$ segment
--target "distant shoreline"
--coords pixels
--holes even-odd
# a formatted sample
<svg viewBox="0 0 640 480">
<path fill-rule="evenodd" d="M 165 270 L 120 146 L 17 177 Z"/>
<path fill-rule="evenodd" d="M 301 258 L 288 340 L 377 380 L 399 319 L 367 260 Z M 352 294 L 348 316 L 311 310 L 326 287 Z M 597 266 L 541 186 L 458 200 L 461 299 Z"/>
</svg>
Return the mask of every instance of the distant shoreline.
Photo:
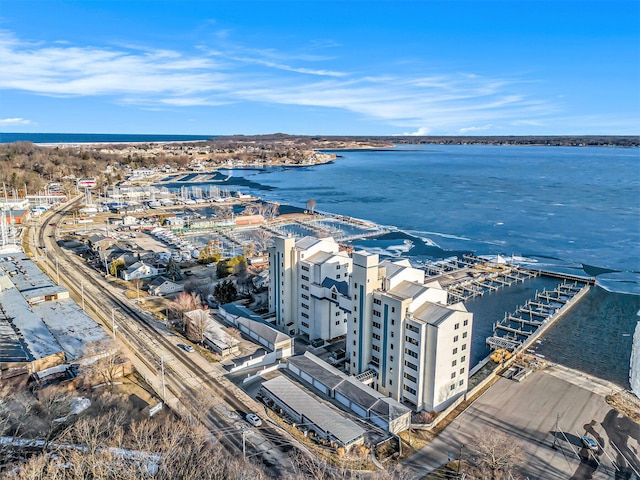
<svg viewBox="0 0 640 480">
<path fill-rule="evenodd" d="M 313 136 L 280 134 L 247 136 L 243 135 L 219 136 L 205 135 L 103 134 L 18 133 L 0 132 L 0 145 L 22 141 L 33 143 L 40 146 L 71 146 L 75 147 L 105 145 L 122 145 L 196 143 L 202 142 L 216 144 L 228 143 L 245 144 L 268 143 L 288 143 L 316 150 L 344 150 L 392 148 L 399 145 L 496 145 L 513 146 L 517 145 L 534 146 L 595 146 L 640 147 L 640 135 L 606 135 L 490 136 L 325 136 Z"/>
</svg>

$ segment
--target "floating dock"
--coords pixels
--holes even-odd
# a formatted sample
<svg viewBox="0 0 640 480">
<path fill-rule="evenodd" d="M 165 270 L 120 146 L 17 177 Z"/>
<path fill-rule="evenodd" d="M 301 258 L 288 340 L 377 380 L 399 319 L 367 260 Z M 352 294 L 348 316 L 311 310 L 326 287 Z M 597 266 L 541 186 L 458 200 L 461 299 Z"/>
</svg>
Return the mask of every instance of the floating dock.
<svg viewBox="0 0 640 480">
<path fill-rule="evenodd" d="M 489 292 L 494 292 L 498 290 L 540 275 L 540 272 L 509 264 L 492 262 L 482 258 L 471 255 L 464 255 L 462 259 L 455 258 L 430 264 L 425 266 L 426 281 L 437 280 L 448 293 L 448 304 L 463 302 L 473 297 L 481 296 Z"/>
<path fill-rule="evenodd" d="M 502 320 L 494 325 L 494 331 L 493 336 L 487 338 L 486 343 L 493 349 L 503 348 L 512 352 L 526 348 L 553 323 L 577 303 L 590 289 L 590 282 L 569 281 L 565 281 L 552 290 L 545 290 L 537 292 L 534 299 L 528 301 L 510 314 L 506 314 Z"/>
</svg>

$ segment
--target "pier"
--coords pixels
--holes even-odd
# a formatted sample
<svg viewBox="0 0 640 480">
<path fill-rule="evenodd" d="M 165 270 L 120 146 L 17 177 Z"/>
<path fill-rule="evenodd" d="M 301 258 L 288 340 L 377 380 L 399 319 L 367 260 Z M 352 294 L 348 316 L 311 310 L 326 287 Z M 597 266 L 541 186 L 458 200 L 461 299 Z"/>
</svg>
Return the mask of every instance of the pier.
<svg viewBox="0 0 640 480">
<path fill-rule="evenodd" d="M 493 262 L 471 255 L 465 255 L 460 259 L 456 258 L 425 265 L 425 281 L 437 280 L 448 293 L 448 304 L 466 301 L 470 298 L 483 295 L 489 292 L 494 292 L 511 285 L 538 276 L 539 272 L 530 270 L 510 264 Z"/>
<path fill-rule="evenodd" d="M 524 350 L 552 324 L 576 304 L 590 290 L 590 282 L 570 282 L 566 280 L 550 291 L 537 292 L 533 300 L 528 300 L 524 305 L 519 307 L 511 314 L 505 314 L 504 318 L 494 326 L 493 336 L 487 338 L 486 343 L 493 349 L 503 348 L 512 352 L 519 350 Z M 525 331 L 525 326 L 533 328 Z"/>
</svg>

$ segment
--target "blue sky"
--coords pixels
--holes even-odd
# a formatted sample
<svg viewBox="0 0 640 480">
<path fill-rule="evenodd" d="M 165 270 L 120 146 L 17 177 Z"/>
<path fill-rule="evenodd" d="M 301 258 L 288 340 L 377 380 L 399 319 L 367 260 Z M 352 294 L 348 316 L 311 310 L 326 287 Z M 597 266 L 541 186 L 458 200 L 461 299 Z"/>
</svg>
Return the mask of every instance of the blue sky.
<svg viewBox="0 0 640 480">
<path fill-rule="evenodd" d="M 474 135 L 640 134 L 640 1 L 590 1 L 586 0 L 438 1 L 231 1 L 123 1 L 2 0 L 0 7 L 0 131 L 85 133 L 248 134 L 275 133 L 341 135 L 395 135 L 399 134 Z"/>
</svg>

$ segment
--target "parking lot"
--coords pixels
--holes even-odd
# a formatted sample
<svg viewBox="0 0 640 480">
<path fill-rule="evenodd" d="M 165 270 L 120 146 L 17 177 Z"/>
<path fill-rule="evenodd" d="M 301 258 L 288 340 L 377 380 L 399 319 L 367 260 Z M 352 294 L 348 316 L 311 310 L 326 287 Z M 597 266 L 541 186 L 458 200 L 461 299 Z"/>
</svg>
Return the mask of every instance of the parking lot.
<svg viewBox="0 0 640 480">
<path fill-rule="evenodd" d="M 446 463 L 449 458 L 457 459 L 462 451 L 462 458 L 470 459 L 470 446 L 483 434 L 489 432 L 502 433 L 521 447 L 521 472 L 530 479 L 617 479 L 640 478 L 640 425 L 620 415 L 605 402 L 605 395 L 619 388 L 596 379 L 592 382 L 584 375 L 559 367 L 552 367 L 547 371 L 537 371 L 520 383 L 502 378 L 477 400 L 428 445 L 408 460 L 407 465 L 419 477 Z M 584 435 L 592 437 L 598 444 L 597 450 L 586 449 L 579 438 Z"/>
</svg>

